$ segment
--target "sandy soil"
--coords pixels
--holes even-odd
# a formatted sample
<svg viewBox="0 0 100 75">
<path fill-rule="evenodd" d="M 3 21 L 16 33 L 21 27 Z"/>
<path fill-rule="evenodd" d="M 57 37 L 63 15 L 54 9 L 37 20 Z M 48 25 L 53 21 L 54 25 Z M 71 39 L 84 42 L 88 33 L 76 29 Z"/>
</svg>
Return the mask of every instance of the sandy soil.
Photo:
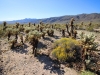
<svg viewBox="0 0 100 75">
<path fill-rule="evenodd" d="M 75 70 L 64 66 L 62 63 L 60 68 L 58 68 L 53 66 L 54 64 L 54 62 L 46 55 L 42 55 L 44 54 L 39 55 L 36 57 L 33 56 L 32 51 L 32 46 L 30 44 L 26 43 L 25 44 L 23 49 L 10 50 L 8 47 L 9 46 L 7 42 L 6 43 L 7 39 L 3 40 L 5 39 L 1 39 L 1 41 L 0 39 L 1 43 L 0 47 L 2 51 L 2 55 L 0 55 L 2 62 L 0 62 L 2 64 L 3 68 L 3 74 L 0 74 L 1 75 L 79 75 Z M 55 31 L 54 36 L 55 37 L 50 37 L 46 36 L 45 39 L 46 40 L 41 39 L 38 41 L 40 41 L 38 45 L 38 49 L 41 53 L 48 54 L 48 50 L 50 50 L 53 42 L 58 39 L 61 38 L 61 34 L 57 31 Z M 99 38 L 96 40 L 100 42 L 100 40 L 98 40 Z M 20 38 L 19 41 L 20 43 Z"/>
</svg>

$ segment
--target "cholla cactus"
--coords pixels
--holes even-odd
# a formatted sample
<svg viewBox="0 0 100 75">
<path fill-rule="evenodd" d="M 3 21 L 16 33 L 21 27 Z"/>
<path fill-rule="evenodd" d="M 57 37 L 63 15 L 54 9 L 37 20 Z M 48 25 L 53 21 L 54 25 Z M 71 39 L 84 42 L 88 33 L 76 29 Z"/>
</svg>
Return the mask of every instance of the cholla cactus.
<svg viewBox="0 0 100 75">
<path fill-rule="evenodd" d="M 31 24 L 29 21 L 29 28 Z"/>
<path fill-rule="evenodd" d="M 74 37 L 75 40 L 77 36 L 77 31 L 75 30 L 73 35 Z"/>
<path fill-rule="evenodd" d="M 25 42 L 29 41 L 28 40 L 28 34 L 26 34 L 25 38 Z"/>
<path fill-rule="evenodd" d="M 33 48 L 33 53 L 35 57 L 37 55 L 37 51 L 38 41 L 39 35 L 37 31 L 36 30 L 34 34 L 34 32 L 30 32 L 28 37 L 29 43 L 33 46 L 32 50 Z"/>
<path fill-rule="evenodd" d="M 19 23 L 16 23 L 16 28 L 18 28 L 19 27 Z"/>
<path fill-rule="evenodd" d="M 29 37 L 31 35 L 35 37 L 36 38 L 41 38 L 42 34 L 43 33 L 36 30 L 34 31 L 30 31 L 29 33 Z"/>
<path fill-rule="evenodd" d="M 65 37 L 65 31 L 66 30 L 62 29 L 62 36 Z"/>
<path fill-rule="evenodd" d="M 33 25 L 35 26 L 37 24 L 34 23 Z"/>
<path fill-rule="evenodd" d="M 71 35 L 73 35 L 74 25 L 73 26 L 73 21 L 75 21 L 73 17 L 70 22 L 71 28 Z"/>
<path fill-rule="evenodd" d="M 42 34 L 42 38 L 44 39 L 46 33 L 44 31 Z"/>
<path fill-rule="evenodd" d="M 95 40 L 95 36 L 93 34 L 87 35 L 86 36 L 83 32 L 80 34 L 81 38 L 80 41 L 82 42 L 80 43 L 82 47 L 82 60 L 85 64 L 86 62 L 86 60 L 90 60 L 91 56 L 91 53 L 96 50 L 97 50 L 98 44 L 99 43 L 94 42 Z M 86 63 L 85 66 L 83 67 L 86 67 Z"/>
<path fill-rule="evenodd" d="M 47 32 L 48 36 L 53 36 L 54 34 L 54 30 L 52 29 L 47 29 Z"/>
<path fill-rule="evenodd" d="M 10 41 L 9 40 L 10 47 L 12 50 L 17 42 L 17 40 L 15 39 Z"/>
<path fill-rule="evenodd" d="M 42 25 L 43 24 L 41 20 L 40 25 Z"/>
<path fill-rule="evenodd" d="M 92 24 L 91 20 L 88 25 L 91 26 Z"/>
<path fill-rule="evenodd" d="M 81 34 L 81 41 L 80 39 L 82 47 L 83 48 L 82 53 L 82 58 L 84 63 L 86 59 L 86 55 L 87 56 L 89 57 L 91 53 L 92 52 L 96 50 L 97 50 L 98 44 L 99 43 L 94 42 L 95 38 L 96 37 L 92 34 L 88 35 L 86 35 L 82 33 Z M 89 59 L 88 57 L 87 59 Z"/>
<path fill-rule="evenodd" d="M 81 32 L 80 37 L 82 40 L 84 37 L 85 32 Z"/>
<path fill-rule="evenodd" d="M 70 20 L 71 25 L 73 25 L 73 21 L 75 21 L 74 18 L 71 18 L 71 22 Z"/>
<path fill-rule="evenodd" d="M 4 34 L 5 38 L 7 36 L 8 37 L 8 41 L 9 41 L 12 34 L 12 30 L 13 32 L 12 28 L 7 28 Z"/>
<path fill-rule="evenodd" d="M 21 43 L 24 44 L 23 37 L 22 33 L 20 36 Z"/>
<path fill-rule="evenodd" d="M 7 24 L 5 20 L 3 23 L 4 28 L 3 26 L 3 30 L 6 30 L 7 27 L 6 26 Z"/>
<path fill-rule="evenodd" d="M 40 32 L 43 32 L 43 27 L 42 26 L 39 28 Z"/>
<path fill-rule="evenodd" d="M 87 35 L 89 36 L 85 35 L 84 36 L 81 32 L 82 36 L 81 40 L 82 42 L 82 43 L 87 50 L 91 50 L 92 51 L 97 49 L 98 45 L 95 41 L 94 43 L 95 39 L 95 36 L 93 34 Z"/>
<path fill-rule="evenodd" d="M 24 32 L 25 29 L 22 24 L 21 27 L 19 29 L 20 32 Z"/>
<path fill-rule="evenodd" d="M 84 22 L 81 22 L 81 24 L 82 26 Z"/>
<path fill-rule="evenodd" d="M 14 34 L 16 41 L 18 38 L 19 30 L 18 29 L 14 29 L 13 32 L 13 36 Z"/>
<path fill-rule="evenodd" d="M 51 28 L 54 28 L 53 24 L 52 26 L 51 24 Z"/>
<path fill-rule="evenodd" d="M 67 32 L 69 35 L 70 37 L 71 35 L 70 31 L 69 33 L 69 28 L 68 24 L 66 24 Z"/>
<path fill-rule="evenodd" d="M 9 30 L 8 32 L 8 41 L 9 41 L 11 36 L 11 32 Z"/>
<path fill-rule="evenodd" d="M 7 23 L 6 22 L 5 20 L 3 23 L 4 28 L 5 27 Z"/>
</svg>

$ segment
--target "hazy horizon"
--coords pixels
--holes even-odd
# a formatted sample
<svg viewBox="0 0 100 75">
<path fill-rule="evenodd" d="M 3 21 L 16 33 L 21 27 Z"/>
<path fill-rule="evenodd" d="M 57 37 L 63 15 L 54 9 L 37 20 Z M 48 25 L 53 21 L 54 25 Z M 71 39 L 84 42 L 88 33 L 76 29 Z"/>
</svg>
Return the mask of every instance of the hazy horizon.
<svg viewBox="0 0 100 75">
<path fill-rule="evenodd" d="M 44 18 L 25 18 L 19 19 L 7 20 L 1 20 L 4 21 L 13 21 L 16 20 L 14 21 L 18 20 L 29 19 L 45 19 L 54 17 L 67 16 L 67 15 L 61 15 L 59 16 L 55 16 Z M 92 13 L 79 13 L 81 14 L 77 14 L 71 15 L 71 16 L 83 14 L 94 14 Z M 100 14 L 100 13 L 99 12 L 99 14 Z M 68 16 L 69 16 L 70 15 L 68 15 Z"/>
<path fill-rule="evenodd" d="M 1 9 L 0 13 L 1 17 L 0 15 L 0 21 L 7 21 L 18 20 L 27 18 L 38 19 L 48 18 L 53 17 L 57 17 L 67 15 L 76 15 L 85 13 L 87 14 L 96 13 L 100 13 L 100 9 L 99 11 L 100 5 L 100 0 L 76 0 L 78 1 L 74 0 L 58 0 L 60 1 L 56 0 L 40 0 L 42 1 L 38 0 L 12 0 L 14 1 L 8 0 L 0 0 L 0 11 Z"/>
</svg>

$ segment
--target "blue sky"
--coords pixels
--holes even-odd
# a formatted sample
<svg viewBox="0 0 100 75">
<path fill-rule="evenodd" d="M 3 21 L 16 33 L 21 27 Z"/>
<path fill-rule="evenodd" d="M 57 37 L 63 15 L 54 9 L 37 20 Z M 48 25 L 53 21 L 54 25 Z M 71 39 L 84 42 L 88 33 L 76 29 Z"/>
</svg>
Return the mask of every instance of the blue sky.
<svg viewBox="0 0 100 75">
<path fill-rule="evenodd" d="M 100 0 L 0 0 L 0 21 L 11 20 L 15 20 L 27 18 L 38 18 L 36 19 L 45 18 L 54 17 L 66 15 L 75 15 L 85 13 L 100 13 Z"/>
</svg>

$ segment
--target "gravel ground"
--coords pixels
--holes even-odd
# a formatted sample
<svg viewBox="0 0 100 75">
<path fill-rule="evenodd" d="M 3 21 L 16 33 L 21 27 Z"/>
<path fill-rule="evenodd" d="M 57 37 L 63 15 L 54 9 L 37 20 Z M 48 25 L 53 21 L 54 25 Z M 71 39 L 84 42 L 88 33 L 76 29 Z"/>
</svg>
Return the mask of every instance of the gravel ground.
<svg viewBox="0 0 100 75">
<path fill-rule="evenodd" d="M 24 48 L 19 50 L 20 49 L 15 50 L 11 50 L 7 47 L 10 45 L 6 42 L 6 38 L 5 40 L 1 40 L 1 44 L 0 47 L 3 52 L 2 51 L 2 55 L 0 55 L 1 57 L 0 56 L 0 61 L 2 60 L 2 62 L 1 61 L 0 63 L 0 73 L 2 69 L 1 68 L 2 67 L 3 66 L 3 73 L 5 74 L 0 74 L 1 75 L 78 75 L 78 73 L 73 69 L 66 67 L 63 65 L 61 65 L 61 68 L 58 68 L 53 66 L 54 64 L 54 63 L 48 56 L 44 55 L 41 55 L 43 54 L 36 56 L 38 57 L 34 57 L 32 54 L 32 46 L 31 46 L 27 43 L 25 43 Z M 61 34 L 59 33 L 57 32 L 59 31 L 55 31 L 54 35 L 55 35 L 54 37 L 50 37 L 46 36 L 45 39 L 46 40 L 41 39 L 38 41 L 40 41 L 38 45 L 38 50 L 39 50 L 44 53 L 48 51 L 50 48 L 51 50 L 52 43 L 56 40 L 60 38 L 61 38 Z M 100 44 L 100 40 L 98 40 L 99 38 L 96 40 L 99 41 Z M 3 59 L 1 59 L 2 56 Z M 2 63 L 2 66 L 1 65 L 1 63 Z M 20 39 L 19 40 L 20 42 Z"/>
</svg>

